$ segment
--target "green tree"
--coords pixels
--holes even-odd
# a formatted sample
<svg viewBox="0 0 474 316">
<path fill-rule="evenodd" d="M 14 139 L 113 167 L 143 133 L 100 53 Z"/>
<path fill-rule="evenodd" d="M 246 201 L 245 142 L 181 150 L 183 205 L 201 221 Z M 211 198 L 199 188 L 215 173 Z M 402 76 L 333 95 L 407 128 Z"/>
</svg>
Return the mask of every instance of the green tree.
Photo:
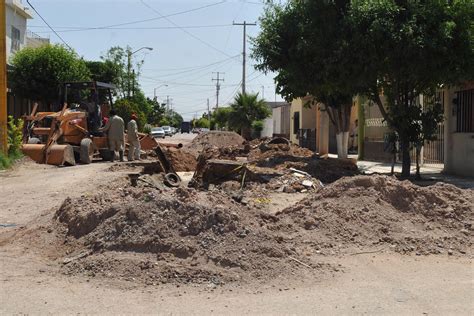
<svg viewBox="0 0 474 316">
<path fill-rule="evenodd" d="M 358 80 L 358 60 L 364 56 L 362 52 L 353 50 L 354 45 L 348 17 L 350 8 L 350 0 L 342 1 L 290 1 L 286 4 L 280 5 L 271 3 L 266 7 L 264 15 L 260 18 L 261 32 L 254 40 L 253 55 L 257 61 L 257 69 L 267 72 L 271 71 L 277 73 L 275 79 L 278 91 L 288 101 L 310 95 L 314 98 L 305 106 L 320 105 L 327 113 L 336 130 L 339 157 L 347 157 L 347 150 L 350 122 L 350 116 L 353 96 L 364 91 L 364 82 Z"/>
<path fill-rule="evenodd" d="M 193 127 L 202 128 L 210 128 L 210 122 L 207 118 L 203 117 L 199 118 L 192 121 L 192 125 Z"/>
<path fill-rule="evenodd" d="M 166 104 L 161 104 L 155 99 L 146 99 L 150 102 L 151 106 L 151 111 L 149 115 L 148 116 L 148 122 L 152 125 L 160 125 L 160 121 L 161 121 L 165 114 L 166 108 Z"/>
<path fill-rule="evenodd" d="M 119 46 L 116 46 L 109 49 L 105 55 L 100 58 L 106 62 L 110 62 L 117 66 L 118 72 L 117 82 L 113 82 L 117 85 L 119 94 L 123 97 L 127 97 L 129 89 L 132 91 L 131 96 L 135 95 L 140 89 L 138 82 L 138 79 L 141 72 L 141 67 L 145 61 L 141 60 L 137 61 L 136 62 L 132 60 L 130 74 L 128 71 L 128 54 L 133 50 L 128 46 L 124 48 Z"/>
<path fill-rule="evenodd" d="M 416 100 L 420 94 L 431 95 L 441 85 L 454 85 L 463 81 L 474 79 L 474 7 L 471 0 L 438 1 L 434 0 L 423 1 L 409 0 L 404 1 L 384 0 L 353 0 L 351 11 L 351 35 L 357 44 L 353 51 L 363 51 L 366 57 L 359 60 L 360 75 L 357 79 L 369 84 L 367 93 L 378 106 L 387 123 L 398 135 L 403 162 L 402 169 L 402 176 L 406 177 L 410 175 L 410 142 L 419 143 L 422 136 L 413 137 L 414 132 L 425 134 L 419 122 L 424 121 L 423 126 L 432 126 L 439 117 L 436 111 L 423 115 Z M 385 103 L 381 97 L 382 92 L 386 99 Z"/>
<path fill-rule="evenodd" d="M 232 111 L 233 110 L 229 107 L 219 107 L 219 108 L 215 110 L 212 114 L 212 121 L 214 121 L 217 126 L 217 127 L 224 128 L 228 128 L 228 123 L 230 115 Z"/>
<path fill-rule="evenodd" d="M 13 71 L 10 78 L 13 90 L 32 100 L 38 101 L 46 105 L 52 104 L 58 101 L 58 93 L 62 83 L 70 81 L 81 81 L 90 79 L 90 73 L 85 63 L 75 52 L 60 45 L 44 45 L 37 48 L 25 48 L 15 54 L 12 60 Z"/>
<path fill-rule="evenodd" d="M 229 115 L 228 124 L 233 130 L 240 131 L 241 135 L 246 139 L 250 139 L 251 128 L 254 121 L 262 120 L 269 116 L 271 113 L 264 100 L 258 98 L 258 94 L 246 94 L 238 93 L 233 102 L 230 106 L 231 110 Z"/>
<path fill-rule="evenodd" d="M 118 65 L 109 60 L 103 61 L 86 61 L 86 65 L 89 70 L 90 74 L 91 80 L 103 82 L 107 83 L 118 84 L 120 75 L 120 70 Z"/>
<path fill-rule="evenodd" d="M 122 117 L 126 125 L 131 120 L 131 116 L 134 112 L 137 116 L 137 122 L 139 130 L 142 131 L 147 123 L 146 117 L 143 112 L 141 112 L 137 104 L 126 98 L 117 100 L 114 104 L 114 108 L 119 116 Z"/>
</svg>

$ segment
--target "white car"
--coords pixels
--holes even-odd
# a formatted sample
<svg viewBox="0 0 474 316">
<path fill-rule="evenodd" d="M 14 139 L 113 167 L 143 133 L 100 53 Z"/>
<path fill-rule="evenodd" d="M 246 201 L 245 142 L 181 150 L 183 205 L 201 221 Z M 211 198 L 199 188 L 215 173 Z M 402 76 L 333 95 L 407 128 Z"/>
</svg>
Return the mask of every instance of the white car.
<svg viewBox="0 0 474 316">
<path fill-rule="evenodd" d="M 163 126 L 162 129 L 164 130 L 165 136 L 171 136 L 173 135 L 172 130 L 170 126 Z"/>
<path fill-rule="evenodd" d="M 150 135 L 155 138 L 165 138 L 165 132 L 163 128 L 159 127 L 155 127 L 151 129 Z"/>
</svg>

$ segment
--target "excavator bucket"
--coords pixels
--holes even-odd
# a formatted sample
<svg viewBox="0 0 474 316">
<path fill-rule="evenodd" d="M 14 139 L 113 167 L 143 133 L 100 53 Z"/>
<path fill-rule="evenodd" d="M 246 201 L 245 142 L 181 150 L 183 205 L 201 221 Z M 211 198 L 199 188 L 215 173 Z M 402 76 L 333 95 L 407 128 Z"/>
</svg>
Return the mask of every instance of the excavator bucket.
<svg viewBox="0 0 474 316">
<path fill-rule="evenodd" d="M 59 166 L 64 165 L 68 165 L 72 166 L 75 165 L 75 161 L 73 149 L 71 145 L 60 145 L 56 144 L 52 145 L 48 148 L 48 153 L 45 153 L 46 148 L 46 144 L 22 144 L 22 152 L 27 156 L 38 163 L 45 163 Z"/>
</svg>

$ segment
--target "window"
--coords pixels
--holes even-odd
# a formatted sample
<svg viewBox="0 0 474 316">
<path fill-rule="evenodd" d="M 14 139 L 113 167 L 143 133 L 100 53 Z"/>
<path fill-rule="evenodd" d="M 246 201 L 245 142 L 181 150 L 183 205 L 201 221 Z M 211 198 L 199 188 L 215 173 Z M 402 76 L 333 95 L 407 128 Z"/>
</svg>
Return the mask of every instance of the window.
<svg viewBox="0 0 474 316">
<path fill-rule="evenodd" d="M 473 89 L 456 92 L 456 97 L 453 101 L 455 107 L 456 123 L 456 132 L 463 133 L 470 133 L 474 132 L 474 89 Z"/>
<path fill-rule="evenodd" d="M 300 125 L 300 112 L 294 112 L 293 121 L 293 134 L 297 134 L 299 133 Z"/>
<path fill-rule="evenodd" d="M 19 50 L 20 48 L 20 30 L 12 26 L 11 31 L 11 52 L 15 52 Z"/>
</svg>

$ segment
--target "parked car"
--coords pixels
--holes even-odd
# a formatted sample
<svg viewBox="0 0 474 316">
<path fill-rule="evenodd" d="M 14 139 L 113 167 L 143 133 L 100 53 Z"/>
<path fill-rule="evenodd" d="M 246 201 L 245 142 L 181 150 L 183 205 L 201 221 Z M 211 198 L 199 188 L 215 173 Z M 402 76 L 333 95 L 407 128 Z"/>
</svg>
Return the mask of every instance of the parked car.
<svg viewBox="0 0 474 316">
<path fill-rule="evenodd" d="M 155 138 L 165 138 L 165 131 L 160 127 L 153 127 L 151 130 L 150 135 Z"/>
<path fill-rule="evenodd" d="M 165 136 L 171 136 L 173 135 L 172 130 L 170 126 L 164 126 L 162 127 L 165 133 Z"/>
<path fill-rule="evenodd" d="M 172 133 L 173 135 L 177 133 L 177 128 L 173 127 L 171 127 Z"/>
</svg>

